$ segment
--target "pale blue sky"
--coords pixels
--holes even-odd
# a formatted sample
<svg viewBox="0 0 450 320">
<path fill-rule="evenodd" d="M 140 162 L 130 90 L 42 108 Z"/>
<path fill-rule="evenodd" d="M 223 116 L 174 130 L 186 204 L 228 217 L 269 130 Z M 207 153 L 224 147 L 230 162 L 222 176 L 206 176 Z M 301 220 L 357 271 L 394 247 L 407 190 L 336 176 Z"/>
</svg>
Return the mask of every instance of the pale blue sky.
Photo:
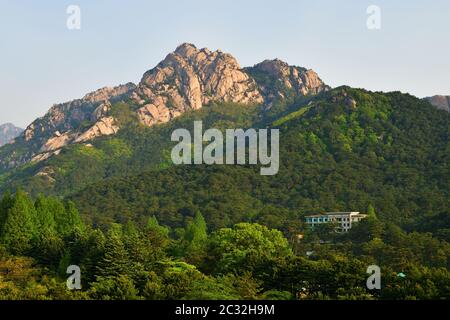
<svg viewBox="0 0 450 320">
<path fill-rule="evenodd" d="M 437 94 L 450 94 L 450 1 L 446 0 L 370 0 L 316 1 L 282 0 L 272 1 L 256 0 L 226 1 L 202 0 L 129 1 L 107 0 L 0 0 L 0 123 L 11 122 L 24 127 L 47 111 L 52 104 L 80 97 L 89 92 L 104 86 L 112 86 L 131 81 L 137 83 L 145 71 L 153 67 L 182 42 L 191 42 L 200 47 L 222 50 L 233 54 L 243 66 L 249 66 L 268 58 L 280 58 L 290 63 L 316 70 L 324 81 L 332 86 L 347 85 L 375 90 L 408 92 L 420 97 Z M 66 9 L 71 3 L 81 7 L 81 31 L 69 31 L 66 27 Z M 376 31 L 368 30 L 366 8 L 373 3 L 382 9 L 382 29 Z"/>
</svg>

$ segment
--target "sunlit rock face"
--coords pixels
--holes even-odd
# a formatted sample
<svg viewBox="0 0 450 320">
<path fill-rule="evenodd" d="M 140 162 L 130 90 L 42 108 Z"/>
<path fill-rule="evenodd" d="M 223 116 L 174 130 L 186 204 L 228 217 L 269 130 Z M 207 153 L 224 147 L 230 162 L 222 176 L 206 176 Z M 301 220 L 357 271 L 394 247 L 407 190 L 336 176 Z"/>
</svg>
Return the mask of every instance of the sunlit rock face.
<svg viewBox="0 0 450 320">
<path fill-rule="evenodd" d="M 166 122 L 188 110 L 196 110 L 212 101 L 225 102 L 233 102 L 245 104 L 263 104 L 264 100 L 257 87 L 256 82 L 243 71 L 234 57 L 218 50 L 213 52 L 207 49 L 197 49 L 193 44 L 183 44 L 170 54 L 153 69 L 145 73 L 133 97 L 136 102 L 143 106 L 138 111 L 139 119 L 146 125 L 162 122 Z"/>
<path fill-rule="evenodd" d="M 230 102 L 244 105 L 270 105 L 275 97 L 284 97 L 286 90 L 280 90 L 280 85 L 298 95 L 313 95 L 328 89 L 314 71 L 291 66 L 280 60 L 267 60 L 250 68 L 242 69 L 236 59 L 231 55 L 218 50 L 200 49 L 189 43 L 184 43 L 171 53 L 154 68 L 145 72 L 139 84 L 129 83 L 115 87 L 106 87 L 87 94 L 82 98 L 52 106 L 46 114 L 29 125 L 22 134 L 14 143 L 21 143 L 22 153 L 12 150 L 0 150 L 0 171 L 12 168 L 30 161 L 42 161 L 61 151 L 65 146 L 75 143 L 86 143 L 99 137 L 113 135 L 119 132 L 121 125 L 114 115 L 113 106 L 119 102 L 126 102 L 140 123 L 145 126 L 152 126 L 159 123 L 165 123 L 189 110 L 197 110 L 212 102 Z M 270 81 L 257 81 L 261 77 Z"/>
</svg>

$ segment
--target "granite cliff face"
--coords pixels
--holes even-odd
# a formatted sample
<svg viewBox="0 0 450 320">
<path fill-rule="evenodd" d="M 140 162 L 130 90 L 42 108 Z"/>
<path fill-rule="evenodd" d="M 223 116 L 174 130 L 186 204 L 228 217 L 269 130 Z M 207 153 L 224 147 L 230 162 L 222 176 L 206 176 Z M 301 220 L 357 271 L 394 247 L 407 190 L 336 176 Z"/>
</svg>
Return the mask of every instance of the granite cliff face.
<svg viewBox="0 0 450 320">
<path fill-rule="evenodd" d="M 8 123 L 0 125 L 0 147 L 8 143 L 9 143 L 23 132 L 23 129 L 17 127 L 10 123 Z"/>
<path fill-rule="evenodd" d="M 446 112 L 450 112 L 450 96 L 435 95 L 437 96 L 428 97 L 424 99 L 428 101 L 438 109 L 448 111 Z"/>
<path fill-rule="evenodd" d="M 61 104 L 54 105 L 45 116 L 34 121 L 24 132 L 23 137 L 25 141 L 30 142 L 39 146 L 38 152 L 43 153 L 59 149 L 72 142 L 82 142 L 103 135 L 114 134 L 117 130 L 113 120 L 107 116 L 112 104 L 126 98 L 136 87 L 133 83 L 127 84 L 112 88 L 103 88 L 91 93 L 80 99 Z"/>
<path fill-rule="evenodd" d="M 183 44 L 176 49 L 174 53 L 169 54 L 157 67 L 145 73 L 137 89 L 131 97 L 142 107 L 138 110 L 138 116 L 142 123 L 149 125 L 156 123 L 166 122 L 188 110 L 196 110 L 212 101 L 229 102 L 248 104 L 261 104 L 265 102 L 258 89 L 255 81 L 242 71 L 236 59 L 230 55 L 219 51 L 212 52 L 207 49 L 198 49 L 190 44 Z"/>
<path fill-rule="evenodd" d="M 294 66 L 291 66 L 284 62 L 278 59 L 266 60 L 250 68 L 246 68 L 246 71 L 256 79 L 259 88 L 265 99 L 266 103 L 269 103 L 278 98 L 281 99 L 286 98 L 286 94 L 289 92 L 298 95 L 304 96 L 311 95 L 315 95 L 319 93 L 331 89 L 319 77 L 316 72 L 312 70 Z"/>
<path fill-rule="evenodd" d="M 122 101 L 129 103 L 141 124 L 148 126 L 167 122 L 189 110 L 196 110 L 212 102 L 232 102 L 247 105 L 270 105 L 275 98 L 283 98 L 287 89 L 297 95 L 313 95 L 329 89 L 314 71 L 292 66 L 279 60 L 267 60 L 250 68 L 242 69 L 234 57 L 219 50 L 211 51 L 205 48 L 199 49 L 191 44 L 186 43 L 181 45 L 154 68 L 144 73 L 142 79 L 138 85 L 130 83 L 112 88 L 103 88 L 88 94 L 83 98 L 65 103 L 54 105 L 45 116 L 34 121 L 17 140 L 26 151 L 19 155 L 15 149 L 0 150 L 0 172 L 31 161 L 42 161 L 59 152 L 64 147 L 73 143 L 85 143 L 98 137 L 116 134 L 121 128 L 111 111 L 113 105 Z"/>
</svg>

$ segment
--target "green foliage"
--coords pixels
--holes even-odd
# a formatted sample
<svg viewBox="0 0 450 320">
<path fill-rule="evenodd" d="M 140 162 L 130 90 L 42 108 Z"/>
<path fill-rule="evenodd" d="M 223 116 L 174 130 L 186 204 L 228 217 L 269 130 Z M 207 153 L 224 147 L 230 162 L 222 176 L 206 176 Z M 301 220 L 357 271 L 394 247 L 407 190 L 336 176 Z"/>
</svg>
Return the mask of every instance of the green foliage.
<svg viewBox="0 0 450 320">
<path fill-rule="evenodd" d="M 184 246 L 185 257 L 186 255 L 188 257 L 190 262 L 197 261 L 197 262 L 202 260 L 205 253 L 208 235 L 207 234 L 207 228 L 205 220 L 203 216 L 200 212 L 197 212 L 195 216 L 193 221 L 188 224 L 182 243 Z"/>
<path fill-rule="evenodd" d="M 146 227 L 149 231 L 154 232 L 157 234 L 160 234 L 161 236 L 168 237 L 169 233 L 169 229 L 167 227 L 163 226 L 160 225 L 156 217 L 154 216 L 153 216 L 148 219 Z"/>
<path fill-rule="evenodd" d="M 110 113 L 116 120 L 119 127 L 124 127 L 136 125 L 138 124 L 136 113 L 135 113 L 130 105 L 124 102 L 119 102 L 121 103 L 114 104 L 111 109 Z"/>
<path fill-rule="evenodd" d="M 450 244 L 435 239 L 429 234 L 412 233 L 408 234 L 392 224 L 383 227 L 383 237 L 364 242 L 348 241 L 354 236 L 350 233 L 334 243 L 319 244 L 311 243 L 316 253 L 307 259 L 302 249 L 294 255 L 287 240 L 281 232 L 256 224 L 242 223 L 230 228 L 217 230 L 209 238 L 204 236 L 206 232 L 204 218 L 198 213 L 187 226 L 182 239 L 205 241 L 208 255 L 194 265 L 167 255 L 170 251 L 166 241 L 160 241 L 162 237 L 168 237 L 167 230 L 153 218 L 142 229 L 131 223 L 124 225 L 111 224 L 105 237 L 100 230 L 87 228 L 83 231 L 76 229 L 66 239 L 58 238 L 63 242 L 64 254 L 60 254 L 59 267 L 53 263 L 57 258 L 46 260 L 41 257 L 49 246 L 44 242 L 32 242 L 34 249 L 29 251 L 37 260 L 27 257 L 12 257 L 0 249 L 0 299 L 97 299 L 114 300 L 149 299 L 243 299 L 247 300 L 266 299 L 440 299 L 450 297 L 448 262 L 450 258 Z M 83 288 L 82 292 L 70 292 L 64 289 L 67 265 L 78 264 L 82 270 Z M 367 278 L 366 267 L 372 264 L 382 265 L 382 276 L 383 290 L 374 292 L 366 289 L 365 284 Z M 34 206 L 40 210 L 54 199 L 39 197 Z M 16 203 L 15 197 L 8 196 L 2 201 Z M 406 274 L 403 279 L 396 276 L 400 272 Z M 19 200 L 26 195 L 18 195 Z"/>
<path fill-rule="evenodd" d="M 0 299 L 357 299 L 449 299 L 450 261 L 448 191 L 448 115 L 413 97 L 397 93 L 382 94 L 341 87 L 313 98 L 301 99 L 285 88 L 286 99 L 275 101 L 270 110 L 233 104 L 212 105 L 195 112 L 189 112 L 165 125 L 143 128 L 133 120 L 130 103 L 114 105 L 112 112 L 124 128 L 117 135 L 94 140 L 91 145 L 74 145 L 63 149 L 61 154 L 40 163 L 28 165 L 0 177 L 1 190 L 24 186 L 36 199 L 19 190 L 12 195 L 5 192 L 0 204 Z M 177 127 L 192 129 L 192 120 L 202 120 L 206 128 L 264 128 L 277 125 L 281 132 L 279 173 L 271 178 L 260 176 L 258 167 L 242 166 L 173 166 L 167 158 L 171 148 L 170 134 Z M 365 211 L 369 216 L 346 233 L 338 236 L 330 225 L 309 232 L 304 225 L 304 216 L 318 211 L 354 210 Z M 82 270 L 82 292 L 70 292 L 65 289 L 66 267 L 77 264 Z M 382 267 L 382 291 L 369 291 L 366 287 L 367 267 L 373 263 Z M 269 84 L 273 80 L 259 77 L 256 81 Z M 82 213 L 83 223 L 77 209 Z"/>
<path fill-rule="evenodd" d="M 89 294 L 93 299 L 100 300 L 133 300 L 137 299 L 138 292 L 135 287 L 133 281 L 128 277 L 124 275 L 119 275 L 116 277 L 98 277 L 96 282 L 92 284 L 92 287 Z"/>
<path fill-rule="evenodd" d="M 128 269 L 129 263 L 129 257 L 124 243 L 122 240 L 122 229 L 120 225 L 112 225 L 106 237 L 106 241 L 105 245 L 104 254 L 99 266 L 98 272 L 99 276 L 110 277 L 118 276 L 122 274 L 125 274 L 131 270 Z"/>
<path fill-rule="evenodd" d="M 31 241 L 37 232 L 37 225 L 35 220 L 37 216 L 32 202 L 23 191 L 18 191 L 11 203 L 9 208 L 6 209 L 6 213 L 1 214 L 5 216 L 0 235 L 0 240 L 2 244 L 6 246 L 11 253 L 19 255 L 26 253 L 31 247 Z M 6 198 L 5 202 L 10 201 Z"/>
<path fill-rule="evenodd" d="M 1 221 L 0 238 L 1 244 L 5 246 L 9 253 L 17 255 L 28 254 L 40 261 L 49 265 L 57 265 L 63 253 L 64 242 L 63 239 L 74 233 L 77 230 L 84 230 L 84 225 L 82 222 L 77 210 L 72 202 L 68 202 L 66 206 L 56 198 L 40 196 L 34 201 L 23 191 L 19 191 L 13 196 L 8 194 L 4 196 L 0 203 L 0 213 Z"/>
<path fill-rule="evenodd" d="M 208 252 L 208 255 L 212 260 L 211 264 L 214 268 L 213 272 L 224 274 L 231 272 L 238 272 L 247 271 L 252 272 L 261 267 L 277 263 L 288 257 L 292 254 L 289 244 L 282 234 L 282 233 L 276 230 L 270 230 L 263 226 L 256 224 L 241 223 L 236 225 L 233 229 L 221 229 L 212 235 Z"/>
<path fill-rule="evenodd" d="M 309 106 L 305 106 L 307 107 L 300 108 L 299 110 L 292 112 L 285 116 L 273 122 L 273 126 L 279 126 L 283 124 L 288 121 L 301 117 L 304 114 L 312 107 Z"/>
<path fill-rule="evenodd" d="M 112 178 L 92 185 L 69 197 L 78 203 L 81 212 L 95 224 L 121 223 L 132 220 L 141 225 L 149 216 L 156 216 L 160 222 L 174 229 L 186 226 L 188 217 L 193 217 L 196 211 L 202 212 L 211 231 L 230 226 L 240 222 L 256 222 L 279 228 L 286 232 L 293 230 L 304 215 L 321 211 L 357 210 L 364 211 L 370 204 L 377 209 L 377 216 L 380 221 L 390 220 L 409 230 L 432 230 L 446 236 L 448 209 L 445 200 L 449 197 L 447 183 L 449 154 L 446 150 L 449 115 L 436 110 L 427 103 L 407 95 L 374 93 L 343 87 L 314 98 L 310 105 L 292 111 L 295 116 L 299 111 L 304 113 L 280 124 L 281 135 L 280 148 L 280 169 L 278 174 L 270 178 L 260 176 L 258 168 L 246 166 L 160 166 L 149 170 L 133 161 L 123 166 L 124 178 Z M 169 142 L 172 130 L 179 127 L 192 128 L 192 121 L 202 119 L 205 127 L 227 128 L 238 127 L 265 127 L 273 122 L 267 114 L 256 109 L 225 105 L 208 107 L 197 112 L 189 113 L 166 125 L 144 130 L 145 134 L 134 134 L 132 150 L 141 150 L 148 145 L 159 150 L 154 143 L 163 137 Z M 350 97 L 356 101 L 356 108 L 349 107 L 345 101 Z M 149 164 L 158 152 L 146 152 Z M 128 167 L 138 168 L 140 174 L 130 174 Z M 151 133 L 154 140 L 141 139 Z M 166 145 L 163 150 L 171 149 Z"/>
</svg>

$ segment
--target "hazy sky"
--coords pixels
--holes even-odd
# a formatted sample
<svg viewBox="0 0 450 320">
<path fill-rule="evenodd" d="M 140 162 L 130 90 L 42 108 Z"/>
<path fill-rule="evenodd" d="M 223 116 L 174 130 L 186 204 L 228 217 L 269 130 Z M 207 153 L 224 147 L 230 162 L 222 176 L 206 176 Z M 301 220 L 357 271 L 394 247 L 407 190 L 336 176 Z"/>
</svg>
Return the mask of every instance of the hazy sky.
<svg viewBox="0 0 450 320">
<path fill-rule="evenodd" d="M 48 110 L 52 104 L 82 97 L 87 93 L 104 86 L 112 86 L 131 81 L 138 82 L 145 71 L 153 67 L 182 42 L 192 42 L 198 47 L 219 48 L 234 55 L 242 66 L 250 66 L 268 58 L 279 58 L 293 64 L 316 70 L 324 81 L 332 86 L 347 85 L 375 90 L 408 92 L 420 97 L 437 94 L 450 94 L 450 0 L 386 0 L 305 1 L 293 0 L 264 1 L 260 0 L 223 1 L 205 0 L 124 1 L 112 0 L 19 0 L 0 0 L 0 123 L 11 122 L 23 127 Z M 72 4 L 81 7 L 81 30 L 67 30 L 67 7 Z M 381 30 L 369 30 L 366 25 L 368 6 L 373 4 L 381 7 Z"/>
</svg>

